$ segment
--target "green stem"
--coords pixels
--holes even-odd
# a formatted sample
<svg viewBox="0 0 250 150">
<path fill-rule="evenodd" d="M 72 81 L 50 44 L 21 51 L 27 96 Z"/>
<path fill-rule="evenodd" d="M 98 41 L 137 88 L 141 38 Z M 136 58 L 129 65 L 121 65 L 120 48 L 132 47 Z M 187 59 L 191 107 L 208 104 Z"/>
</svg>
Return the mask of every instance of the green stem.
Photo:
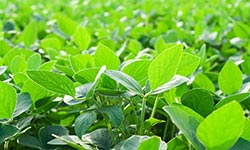
<svg viewBox="0 0 250 150">
<path fill-rule="evenodd" d="M 144 124 L 145 114 L 146 102 L 146 98 L 147 97 L 143 96 L 142 103 L 141 118 L 140 122 L 141 120 L 140 124 L 139 133 L 139 135 L 143 135 Z"/>
<path fill-rule="evenodd" d="M 156 111 L 159 100 L 158 94 L 155 100 L 152 112 L 150 118 L 153 118 Z"/>
<path fill-rule="evenodd" d="M 8 140 L 4 142 L 4 150 L 8 150 L 9 145 L 9 141 Z"/>
<path fill-rule="evenodd" d="M 167 137 L 168 125 L 169 127 L 170 120 L 168 116 L 167 121 L 165 125 L 163 137 L 163 141 L 165 141 Z"/>
</svg>

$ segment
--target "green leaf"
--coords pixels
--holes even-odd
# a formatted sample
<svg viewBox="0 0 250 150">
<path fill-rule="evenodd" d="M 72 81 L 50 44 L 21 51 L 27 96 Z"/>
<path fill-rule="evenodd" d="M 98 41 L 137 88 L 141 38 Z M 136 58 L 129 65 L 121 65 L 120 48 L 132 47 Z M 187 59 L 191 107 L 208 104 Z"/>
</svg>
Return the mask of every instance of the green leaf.
<svg viewBox="0 0 250 150">
<path fill-rule="evenodd" d="M 77 26 L 77 23 L 75 21 L 64 15 L 60 15 L 62 14 L 58 15 L 57 16 L 57 22 L 59 26 L 59 27 L 61 30 L 62 31 L 68 36 L 74 35 L 73 34 Z"/>
<path fill-rule="evenodd" d="M 134 78 L 134 79 L 140 83 L 140 85 L 145 85 L 146 79 L 147 81 L 148 73 L 148 68 L 151 62 L 150 60 L 143 59 L 139 60 L 135 60 L 137 59 L 126 62 L 124 66 L 122 67 L 121 71 L 129 75 Z"/>
<path fill-rule="evenodd" d="M 190 108 L 201 115 L 201 116 L 205 117 L 211 113 L 214 109 L 214 102 L 212 96 L 209 91 L 202 89 L 194 89 L 185 93 L 181 98 L 181 100 L 182 104 Z"/>
<path fill-rule="evenodd" d="M 71 66 L 73 68 L 74 72 L 77 72 L 86 68 L 86 64 L 78 58 L 75 56 L 71 56 L 69 57 Z"/>
<path fill-rule="evenodd" d="M 160 141 L 161 141 L 159 137 L 154 136 L 140 143 L 139 148 L 138 146 L 138 150 L 146 150 L 144 149 L 153 150 L 159 150 L 160 145 Z"/>
<path fill-rule="evenodd" d="M 184 52 L 181 58 L 179 66 L 177 70 L 177 74 L 184 76 L 188 76 L 192 74 L 199 65 L 200 63 L 200 59 L 199 57 L 186 52 Z"/>
<path fill-rule="evenodd" d="M 67 128 L 62 126 L 46 126 L 44 127 L 43 127 L 39 130 L 38 135 L 39 135 L 39 139 L 41 142 L 41 143 L 45 149 L 51 149 L 52 147 L 51 145 L 47 145 L 49 144 L 47 143 L 53 139 L 55 138 L 51 135 L 54 134 L 59 136 L 68 135 L 69 133 L 69 132 Z"/>
<path fill-rule="evenodd" d="M 244 73 L 247 73 L 245 74 L 249 76 L 250 74 L 250 55 L 246 53 L 247 54 L 243 54 L 242 57 L 242 58 L 244 61 L 241 65 L 241 67 Z"/>
<path fill-rule="evenodd" d="M 205 145 L 208 150 L 226 150 L 230 148 L 230 147 L 234 145 L 240 136 L 244 128 L 244 113 L 240 105 L 240 104 L 235 101 L 233 101 L 216 110 L 207 117 L 204 121 L 200 123 L 199 127 L 197 129 L 197 136 L 201 142 Z"/>
<path fill-rule="evenodd" d="M 0 40 L 0 49 L 1 47 L 0 52 L 0 56 L 4 56 L 11 48 L 8 43 L 4 40 Z"/>
<path fill-rule="evenodd" d="M 16 90 L 8 84 L 1 81 L 0 82 L 0 104 L 1 102 L 0 109 L 0 119 L 4 118 L 8 119 L 11 118 L 14 111 L 17 99 L 17 97 Z"/>
<path fill-rule="evenodd" d="M 56 63 L 56 61 L 49 61 L 44 63 L 40 66 L 39 67 L 38 69 L 41 70 L 48 71 L 52 71 L 53 68 Z"/>
<path fill-rule="evenodd" d="M 42 87 L 49 90 L 60 94 L 64 94 L 69 95 L 74 97 L 75 95 L 75 88 L 73 83 L 70 79 L 63 75 L 58 74 L 53 72 L 47 71 L 27 71 L 27 74 L 31 79 Z"/>
<path fill-rule="evenodd" d="M 83 84 L 85 83 L 94 82 L 95 78 L 97 75 L 100 69 L 99 67 L 95 67 L 93 68 L 87 68 L 79 71 L 74 74 L 73 78 L 77 81 Z"/>
<path fill-rule="evenodd" d="M 26 26 L 18 40 L 18 42 L 22 42 L 20 41 L 24 42 L 25 47 L 28 47 L 36 41 L 37 37 L 37 23 L 34 21 L 31 22 Z"/>
<path fill-rule="evenodd" d="M 73 36 L 73 39 L 77 46 L 83 50 L 86 50 L 88 48 L 91 41 L 91 37 L 87 30 L 80 25 L 76 28 L 76 29 Z"/>
<path fill-rule="evenodd" d="M 170 81 L 166 83 L 154 90 L 151 94 L 157 94 L 165 92 L 178 86 L 188 81 L 188 78 L 178 75 L 175 75 Z"/>
<path fill-rule="evenodd" d="M 25 73 L 25 72 L 27 68 L 27 64 L 23 57 L 19 56 L 15 56 L 12 60 L 10 64 L 10 69 L 13 74 L 19 73 L 20 72 Z"/>
<path fill-rule="evenodd" d="M 176 137 L 172 139 L 167 143 L 167 150 L 188 150 L 189 149 L 187 145 L 185 145 L 185 143 L 180 139 L 178 138 L 180 137 Z"/>
<path fill-rule="evenodd" d="M 114 70 L 118 69 L 119 65 L 120 65 L 120 61 L 118 57 L 116 55 L 114 51 L 113 51 L 108 47 L 102 44 L 99 44 L 96 51 L 94 56 L 95 60 L 95 62 L 96 66 L 101 67 L 101 66 L 106 65 L 107 69 L 112 69 Z"/>
<path fill-rule="evenodd" d="M 96 120 L 97 119 L 97 115 L 95 111 L 90 111 L 92 112 L 85 112 L 77 117 L 74 124 L 75 124 L 75 127 L 74 127 L 76 134 L 80 139 L 82 136 L 89 128 Z"/>
<path fill-rule="evenodd" d="M 62 44 L 61 42 L 58 38 L 52 37 L 48 38 L 45 38 L 41 40 L 41 46 L 45 51 L 47 54 L 49 49 L 53 49 L 58 51 L 62 49 Z"/>
<path fill-rule="evenodd" d="M 29 109 L 32 105 L 32 101 L 30 95 L 27 93 L 20 93 L 19 95 L 18 93 L 17 103 L 15 107 L 15 108 L 14 112 L 13 117 L 17 117 L 18 116 L 24 112 L 28 110 L 29 110 Z"/>
<path fill-rule="evenodd" d="M 167 82 L 173 78 L 176 72 L 182 55 L 182 51 L 183 47 L 182 45 L 178 45 L 174 46 L 165 50 L 156 57 L 151 63 L 148 70 L 148 74 L 150 83 L 151 89 L 154 90 L 160 86 Z"/>
<path fill-rule="evenodd" d="M 35 53 L 29 57 L 27 61 L 28 70 L 29 69 L 37 69 L 40 65 L 42 63 L 41 56 L 39 53 Z"/>
<path fill-rule="evenodd" d="M 236 94 L 230 95 L 227 97 L 222 99 L 216 104 L 216 108 L 218 108 L 232 101 L 242 102 L 246 100 L 249 100 L 250 96 L 250 93 L 238 93 Z"/>
<path fill-rule="evenodd" d="M 224 94 L 231 94 L 236 92 L 241 88 L 242 84 L 242 73 L 238 67 L 236 66 L 232 60 L 230 60 L 226 62 L 226 63 L 223 67 L 220 73 L 219 72 L 218 83 L 220 88 Z"/>
<path fill-rule="evenodd" d="M 137 81 L 136 82 L 133 78 L 126 74 L 119 71 L 111 70 L 107 70 L 109 71 L 105 71 L 105 74 L 111 78 L 124 86 L 128 89 L 137 94 L 142 95 L 143 93 L 142 88 Z"/>
<path fill-rule="evenodd" d="M 239 139 L 232 148 L 229 149 L 232 150 L 249 150 L 250 148 L 250 142 L 244 139 L 240 138 Z"/>
<path fill-rule="evenodd" d="M 198 73 L 195 78 L 193 82 L 193 86 L 196 87 L 206 89 L 212 92 L 216 91 L 215 90 L 215 87 L 213 82 L 205 75 L 201 73 Z"/>
<path fill-rule="evenodd" d="M 154 45 L 154 49 L 158 51 L 158 53 L 160 53 L 166 49 L 166 44 L 163 38 L 161 37 L 163 36 L 159 36 Z"/>
<path fill-rule="evenodd" d="M 18 136 L 17 142 L 18 144 L 29 147 L 39 149 L 43 149 L 43 145 L 42 144 L 39 140 L 39 139 L 33 136 L 27 135 L 29 134 L 25 134 L 23 135 L 19 137 Z"/>
<path fill-rule="evenodd" d="M 142 48 L 142 46 L 140 42 L 136 40 L 132 39 L 130 40 L 129 41 L 128 48 L 133 54 L 137 55 L 138 53 Z"/>
<path fill-rule="evenodd" d="M 16 135 L 19 131 L 19 129 L 14 126 L 6 124 L 4 124 L 0 123 L 0 144 L 1 146 L 3 142 L 8 139 Z"/>
<path fill-rule="evenodd" d="M 241 139 L 242 138 L 246 140 L 250 141 L 250 133 L 249 135 L 250 131 L 250 120 L 246 118 L 245 117 L 245 122 L 244 129 L 241 135 Z"/>
<path fill-rule="evenodd" d="M 63 136 L 58 136 L 53 134 L 54 137 L 56 137 L 56 139 L 54 139 L 48 142 L 48 144 L 53 145 L 66 145 L 66 144 L 78 150 L 87 150 L 91 149 L 91 147 L 87 145 L 76 136 L 65 135 Z"/>
<path fill-rule="evenodd" d="M 249 37 L 250 30 L 249 29 L 248 25 L 247 25 L 242 22 L 236 22 L 233 24 L 233 28 L 235 35 L 243 39 L 248 39 Z"/>
<path fill-rule="evenodd" d="M 138 150 L 138 148 L 141 142 L 145 141 L 146 140 L 150 138 L 147 136 L 132 135 L 132 136 L 118 144 L 112 149 L 117 150 Z"/>
<path fill-rule="evenodd" d="M 170 117 L 172 121 L 179 129 L 184 135 L 191 143 L 195 148 L 196 149 L 202 150 L 206 149 L 204 147 L 199 141 L 196 136 L 196 130 L 199 125 L 203 120 L 203 119 L 199 114 L 195 112 L 191 109 L 185 106 L 177 104 L 173 104 L 172 106 L 167 106 L 163 107 L 163 110 L 167 112 Z"/>
<path fill-rule="evenodd" d="M 108 116 L 113 125 L 118 127 L 118 125 L 119 127 L 124 119 L 124 117 L 123 112 L 121 108 L 116 106 L 104 106 L 99 110 L 103 113 L 106 113 Z"/>
</svg>

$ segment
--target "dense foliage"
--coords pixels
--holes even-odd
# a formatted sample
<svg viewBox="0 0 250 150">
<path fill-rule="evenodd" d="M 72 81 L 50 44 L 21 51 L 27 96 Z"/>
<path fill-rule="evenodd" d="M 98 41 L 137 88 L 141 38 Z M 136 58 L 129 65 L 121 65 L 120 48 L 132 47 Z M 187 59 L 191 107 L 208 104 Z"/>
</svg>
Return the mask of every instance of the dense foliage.
<svg viewBox="0 0 250 150">
<path fill-rule="evenodd" d="M 250 2 L 246 0 L 157 0 L 110 1 L 104 0 L 0 0 L 0 7 L 0 149 L 67 149 L 134 150 L 205 150 L 250 150 L 250 122 L 249 118 L 250 98 Z"/>
</svg>

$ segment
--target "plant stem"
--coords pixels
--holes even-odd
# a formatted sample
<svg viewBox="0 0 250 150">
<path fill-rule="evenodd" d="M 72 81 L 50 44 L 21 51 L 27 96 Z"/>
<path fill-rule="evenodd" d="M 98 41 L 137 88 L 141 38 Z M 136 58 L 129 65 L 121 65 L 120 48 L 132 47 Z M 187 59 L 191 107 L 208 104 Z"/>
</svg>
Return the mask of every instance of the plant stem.
<svg viewBox="0 0 250 150">
<path fill-rule="evenodd" d="M 146 101 L 146 97 L 144 96 L 143 95 L 142 103 L 141 118 L 140 122 L 141 120 L 140 124 L 139 133 L 139 135 L 143 135 L 144 124 L 145 114 Z"/>
<path fill-rule="evenodd" d="M 152 112 L 150 118 L 153 118 L 156 111 L 159 100 L 159 99 L 158 95 L 157 95 L 155 100 Z"/>
<path fill-rule="evenodd" d="M 8 140 L 4 142 L 4 150 L 8 150 L 9 142 L 9 140 Z"/>
<path fill-rule="evenodd" d="M 163 141 L 165 141 L 167 137 L 167 135 L 168 127 L 170 122 L 170 118 L 168 116 L 167 121 L 165 125 L 163 137 Z"/>
</svg>

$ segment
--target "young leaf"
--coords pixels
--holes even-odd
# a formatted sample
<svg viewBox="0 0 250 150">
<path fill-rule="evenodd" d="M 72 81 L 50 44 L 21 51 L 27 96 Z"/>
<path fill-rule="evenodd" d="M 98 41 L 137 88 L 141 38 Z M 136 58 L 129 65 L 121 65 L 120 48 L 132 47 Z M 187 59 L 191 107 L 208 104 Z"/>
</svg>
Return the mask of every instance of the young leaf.
<svg viewBox="0 0 250 150">
<path fill-rule="evenodd" d="M 10 69 L 13 74 L 15 74 L 20 72 L 25 73 L 25 72 L 27 68 L 27 64 L 23 57 L 19 56 L 15 56 L 12 60 L 10 65 Z"/>
<path fill-rule="evenodd" d="M 160 53 L 166 49 L 166 44 L 163 38 L 161 37 L 163 36 L 159 36 L 154 45 L 154 49 L 158 51 L 158 53 Z"/>
<path fill-rule="evenodd" d="M 107 69 L 114 69 L 114 70 L 118 69 L 119 65 L 120 65 L 120 61 L 118 57 L 116 55 L 114 51 L 113 51 L 108 47 L 102 44 L 99 44 L 96 51 L 94 56 L 95 60 L 96 66 L 100 67 L 104 65 L 106 65 Z"/>
<path fill-rule="evenodd" d="M 216 108 L 218 108 L 232 101 L 236 101 L 240 103 L 241 102 L 246 101 L 244 100 L 249 100 L 250 98 L 250 93 L 239 93 L 231 95 L 230 95 L 227 97 L 222 99 L 216 104 Z"/>
<path fill-rule="evenodd" d="M 23 44 L 27 47 L 28 47 L 36 41 L 37 37 L 37 23 L 34 21 L 31 22 L 26 26 L 19 39 L 18 38 L 19 43 L 21 41 L 25 43 Z"/>
<path fill-rule="evenodd" d="M 14 126 L 6 124 L 4 124 L 0 123 L 0 144 L 1 146 L 3 142 L 8 139 L 12 137 L 18 133 L 19 131 L 19 129 Z"/>
<path fill-rule="evenodd" d="M 201 115 L 201 116 L 205 117 L 211 113 L 214 109 L 214 102 L 212 96 L 209 91 L 202 89 L 194 89 L 190 91 L 189 91 L 182 96 L 181 98 L 182 104 L 190 108 Z"/>
<path fill-rule="evenodd" d="M 99 67 L 95 67 L 93 68 L 87 68 L 79 71 L 74 74 L 73 78 L 77 81 L 83 84 L 91 82 L 94 82 L 95 78 L 97 75 L 100 69 Z"/>
<path fill-rule="evenodd" d="M 74 97 L 75 95 L 75 88 L 73 83 L 70 79 L 65 76 L 53 72 L 47 71 L 27 71 L 27 75 L 35 82 L 44 88 L 49 90 L 60 94 L 64 94 L 69 95 Z"/>
<path fill-rule="evenodd" d="M 133 78 L 126 74 L 119 71 L 111 70 L 107 70 L 109 71 L 105 71 L 105 74 L 111 78 L 124 86 L 128 89 L 135 93 L 140 95 L 143 94 L 142 88 L 137 81 L 136 82 Z"/>
<path fill-rule="evenodd" d="M 35 53 L 29 57 L 27 61 L 28 70 L 29 69 L 37 69 L 40 65 L 42 63 L 41 56 L 39 53 Z"/>
<path fill-rule="evenodd" d="M 17 104 L 16 104 L 14 112 L 13 117 L 17 117 L 18 116 L 29 109 L 32 105 L 32 101 L 30 95 L 27 93 L 21 93 L 19 94 L 18 95 Z"/>
<path fill-rule="evenodd" d="M 177 45 L 175 46 L 174 46 L 165 50 L 156 57 L 151 63 L 149 67 L 148 72 L 149 80 L 151 89 L 154 90 L 165 83 L 172 79 L 176 72 L 179 64 L 182 53 L 183 46 L 181 45 Z"/>
<path fill-rule="evenodd" d="M 167 112 L 171 119 L 174 124 L 181 130 L 184 135 L 191 143 L 195 148 L 196 149 L 202 150 L 206 149 L 204 147 L 199 141 L 196 136 L 196 130 L 199 125 L 203 120 L 203 118 L 197 113 L 185 106 L 177 104 L 173 104 L 172 106 L 167 106 L 163 107 L 163 110 Z"/>
<path fill-rule="evenodd" d="M 241 88 L 242 84 L 242 73 L 238 67 L 236 66 L 232 60 L 230 60 L 226 62 L 226 63 L 223 67 L 220 73 L 219 72 L 218 83 L 220 88 L 224 94 L 231 94 L 236 92 Z"/>
<path fill-rule="evenodd" d="M 140 143 L 139 148 L 138 146 L 138 150 L 146 150 L 144 149 L 153 150 L 159 150 L 160 145 L 160 141 L 161 141 L 159 137 L 155 136 L 152 137 Z M 164 150 L 166 150 L 165 148 Z"/>
<path fill-rule="evenodd" d="M 0 104 L 1 102 L 0 109 L 0 119 L 6 118 L 7 119 L 11 118 L 14 111 L 17 99 L 17 97 L 16 90 L 8 84 L 1 81 L 0 82 Z"/>
<path fill-rule="evenodd" d="M 79 138 L 81 138 L 83 134 L 87 131 L 92 124 L 93 124 L 97 117 L 97 115 L 95 111 L 90 111 L 92 112 L 85 112 L 77 117 L 74 124 L 75 124 L 75 127 L 74 128 L 76 133 Z"/>
<path fill-rule="evenodd" d="M 73 35 L 73 39 L 77 46 L 83 50 L 86 50 L 88 48 L 91 41 L 91 37 L 87 30 L 80 25 L 76 28 L 76 29 Z"/>
<path fill-rule="evenodd" d="M 200 59 L 199 57 L 186 52 L 184 52 L 181 58 L 179 66 L 177 70 L 177 74 L 184 76 L 188 76 L 192 74 L 199 65 L 200 63 Z"/>
<path fill-rule="evenodd" d="M 182 84 L 183 83 L 187 82 L 188 80 L 188 78 L 178 75 L 175 75 L 170 81 L 166 83 L 154 90 L 151 94 L 157 94 L 165 92 Z"/>
<path fill-rule="evenodd" d="M 120 107 L 112 106 L 105 106 L 100 109 L 100 110 L 102 113 L 106 113 L 108 116 L 110 120 L 114 126 L 119 126 L 122 122 L 124 118 L 124 116 L 122 111 Z"/>
<path fill-rule="evenodd" d="M 213 92 L 215 91 L 215 87 L 213 82 L 205 75 L 201 73 L 198 73 L 195 78 L 193 82 L 193 87 L 196 87 L 206 89 L 212 92 Z"/>
<path fill-rule="evenodd" d="M 230 147 L 234 145 L 240 136 L 244 128 L 244 120 L 245 122 L 243 109 L 241 108 L 240 104 L 235 101 L 233 101 L 216 110 L 212 113 L 202 122 L 200 124 L 198 128 L 196 133 L 199 140 L 205 145 L 207 149 L 212 150 L 219 150 L 217 149 L 224 150 L 229 149 Z"/>
</svg>

